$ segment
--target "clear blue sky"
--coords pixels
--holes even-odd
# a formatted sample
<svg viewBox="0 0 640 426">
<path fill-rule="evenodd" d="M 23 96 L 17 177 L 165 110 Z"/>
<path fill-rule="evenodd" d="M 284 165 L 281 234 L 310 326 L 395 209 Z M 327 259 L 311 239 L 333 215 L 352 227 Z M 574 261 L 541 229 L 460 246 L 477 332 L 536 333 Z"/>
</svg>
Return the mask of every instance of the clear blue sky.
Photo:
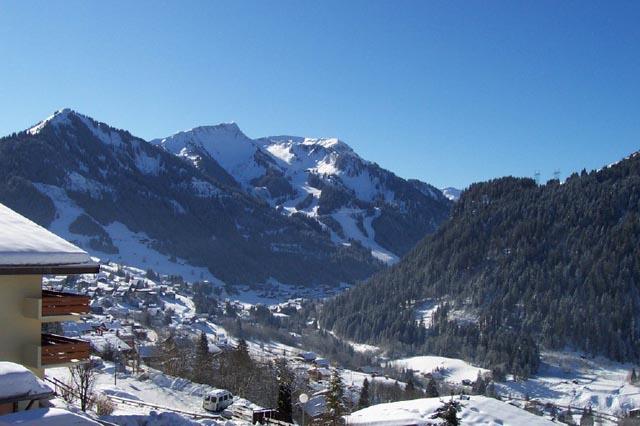
<svg viewBox="0 0 640 426">
<path fill-rule="evenodd" d="M 0 135 L 23 129 L 62 107 L 69 107 L 148 139 L 204 124 L 235 120 L 250 137 L 280 134 L 341 137 L 363 156 L 405 177 L 416 177 L 439 186 L 465 186 L 472 182 L 509 174 L 529 177 L 538 169 L 545 180 L 558 168 L 563 174 L 608 164 L 640 148 L 640 1 L 443 1 L 259 1 L 255 2 L 173 1 L 76 1 L 0 1 Z"/>
</svg>

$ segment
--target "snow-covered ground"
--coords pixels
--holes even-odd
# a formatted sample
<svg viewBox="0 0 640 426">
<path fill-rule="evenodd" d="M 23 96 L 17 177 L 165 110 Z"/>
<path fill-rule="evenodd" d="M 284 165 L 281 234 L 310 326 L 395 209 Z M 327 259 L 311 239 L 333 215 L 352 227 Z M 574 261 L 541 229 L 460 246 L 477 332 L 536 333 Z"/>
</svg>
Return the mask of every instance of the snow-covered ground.
<svg viewBox="0 0 640 426">
<path fill-rule="evenodd" d="M 435 412 L 448 398 L 425 398 L 413 400 L 376 405 L 355 412 L 346 418 L 348 425 L 388 426 L 444 424 L 444 421 L 431 419 Z M 551 425 L 555 423 L 498 400 L 481 396 L 472 396 L 467 400 L 461 400 L 461 410 L 458 414 L 462 425 L 521 426 L 538 426 Z"/>
<path fill-rule="evenodd" d="M 450 383 L 461 384 L 463 380 L 475 381 L 479 372 L 482 374 L 490 372 L 488 370 L 474 366 L 462 360 L 458 359 L 436 356 L 419 356 L 389 361 L 389 365 L 399 368 L 411 369 L 420 374 L 425 374 L 430 373 L 440 377 L 444 380 Z"/>
<path fill-rule="evenodd" d="M 595 410 L 605 413 L 620 415 L 631 409 L 640 407 L 640 387 L 629 384 L 626 379 L 634 365 L 617 363 L 603 358 L 588 359 L 575 353 L 565 352 L 549 352 L 542 354 L 542 363 L 537 376 L 523 382 L 516 382 L 512 380 L 497 384 L 497 389 L 499 393 L 505 396 L 527 397 L 545 402 L 549 401 L 559 405 L 569 405 L 581 407 L 591 406 Z"/>
<path fill-rule="evenodd" d="M 153 369 L 147 368 L 146 375 L 139 375 L 127 374 L 119 372 L 114 381 L 114 367 L 112 363 L 106 361 L 103 367 L 99 369 L 95 385 L 95 391 L 102 394 L 124 398 L 135 401 L 140 401 L 171 409 L 186 411 L 192 413 L 207 415 L 211 414 L 202 408 L 203 395 L 215 388 L 206 385 L 194 383 L 188 380 L 167 375 Z M 130 424 L 126 416 L 146 416 L 163 411 L 153 408 L 118 404 L 109 419 L 118 424 Z M 53 377 L 66 383 L 69 379 L 69 369 L 63 367 L 47 369 L 46 376 Z M 246 400 L 236 397 L 232 406 L 255 408 L 260 408 Z M 122 417 L 122 421 L 118 420 Z M 228 423 L 232 425 L 236 423 Z"/>
</svg>

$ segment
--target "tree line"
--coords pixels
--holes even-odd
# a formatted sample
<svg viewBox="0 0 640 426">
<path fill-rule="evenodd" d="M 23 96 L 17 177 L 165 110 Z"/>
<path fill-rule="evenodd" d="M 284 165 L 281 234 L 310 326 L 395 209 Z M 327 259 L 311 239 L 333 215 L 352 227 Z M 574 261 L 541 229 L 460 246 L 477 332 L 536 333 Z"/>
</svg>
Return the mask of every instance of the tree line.
<svg viewBox="0 0 640 426">
<path fill-rule="evenodd" d="M 323 305 L 320 324 L 348 338 L 385 346 L 395 353 L 434 353 L 465 358 L 524 377 L 537 371 L 539 348 L 561 349 L 568 347 L 622 361 L 640 359 L 640 286 L 640 155 L 633 156 L 603 170 L 571 175 L 563 184 L 554 179 L 541 186 L 531 179 L 509 177 L 471 185 L 454 207 L 451 219 L 434 234 L 425 238 L 398 264 Z M 416 319 L 416 309 L 423 301 L 435 301 L 440 307 L 428 329 Z M 456 317 L 456 313 L 465 312 L 465 320 Z"/>
</svg>

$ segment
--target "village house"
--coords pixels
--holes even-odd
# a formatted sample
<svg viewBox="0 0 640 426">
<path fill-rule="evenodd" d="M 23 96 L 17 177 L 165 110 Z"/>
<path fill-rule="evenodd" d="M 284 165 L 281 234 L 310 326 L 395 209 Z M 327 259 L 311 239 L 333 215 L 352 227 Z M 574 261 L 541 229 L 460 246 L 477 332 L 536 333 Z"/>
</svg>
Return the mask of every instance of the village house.
<svg viewBox="0 0 640 426">
<path fill-rule="evenodd" d="M 99 272 L 99 265 L 92 261 L 86 252 L 27 219 L 0 203 L 0 325 L 0 361 L 7 361 L 24 365 L 38 376 L 43 377 L 45 367 L 71 365 L 89 358 L 89 344 L 81 340 L 41 332 L 43 323 L 77 320 L 89 313 L 89 297 L 55 291 L 43 290 L 43 274 L 67 275 Z"/>
</svg>

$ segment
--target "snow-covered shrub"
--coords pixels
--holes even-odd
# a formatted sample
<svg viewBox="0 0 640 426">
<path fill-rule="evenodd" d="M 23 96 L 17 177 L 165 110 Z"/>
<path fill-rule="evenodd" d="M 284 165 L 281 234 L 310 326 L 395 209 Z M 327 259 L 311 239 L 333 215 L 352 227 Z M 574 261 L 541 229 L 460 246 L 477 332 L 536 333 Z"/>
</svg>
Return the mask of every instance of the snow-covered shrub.
<svg viewBox="0 0 640 426">
<path fill-rule="evenodd" d="M 94 406 L 96 413 L 100 416 L 107 416 L 112 414 L 115 409 L 115 405 L 110 399 L 103 395 L 97 395 L 94 400 Z"/>
</svg>

